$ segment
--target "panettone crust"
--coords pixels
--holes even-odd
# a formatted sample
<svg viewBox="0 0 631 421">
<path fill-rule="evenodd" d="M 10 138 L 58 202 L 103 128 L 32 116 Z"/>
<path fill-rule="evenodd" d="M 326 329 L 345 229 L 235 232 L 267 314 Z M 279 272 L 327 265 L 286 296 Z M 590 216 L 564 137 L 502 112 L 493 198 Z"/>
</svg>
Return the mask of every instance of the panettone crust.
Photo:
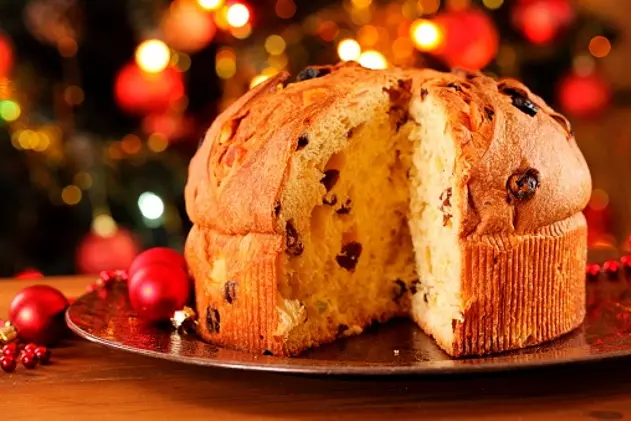
<svg viewBox="0 0 631 421">
<path fill-rule="evenodd" d="M 430 95 L 448 111 L 446 129 L 456 141 L 457 156 L 454 175 L 463 195 L 459 201 L 463 218 L 459 233 L 463 259 L 462 293 L 464 304 L 464 322 L 454 323 L 455 342 L 439 344 L 451 355 L 458 356 L 496 352 L 541 342 L 558 336 L 576 327 L 584 319 L 584 271 L 586 239 L 585 221 L 580 214 L 590 197 L 591 180 L 586 163 L 575 142 L 569 123 L 521 84 L 513 80 L 497 81 L 477 73 L 440 73 L 429 70 L 403 70 L 371 71 L 352 64 L 324 68 L 327 76 L 285 86 L 288 74 L 281 74 L 252 89 L 215 120 L 190 165 L 185 195 L 187 211 L 194 225 L 187 241 L 185 254 L 195 283 L 202 338 L 219 344 L 259 353 L 268 351 L 276 355 L 293 355 L 314 344 L 292 344 L 274 335 L 279 321 L 276 309 L 281 303 L 277 285 L 284 274 L 284 248 L 287 240 L 279 208 L 292 159 L 313 122 L 342 115 L 341 102 L 348 106 L 349 97 L 378 86 L 391 87 L 403 80 L 412 80 L 415 101 Z M 506 189 L 510 175 L 534 169 L 539 179 L 535 195 L 524 201 L 515 199 Z M 225 293 L 228 281 L 236 283 L 236 298 L 226 300 Z M 534 106 L 524 112 L 523 101 L 516 106 L 515 97 L 527 99 Z M 215 321 L 205 322 L 207 315 L 220 315 L 219 329 Z M 225 267 L 225 277 L 217 281 L 217 275 Z"/>
</svg>

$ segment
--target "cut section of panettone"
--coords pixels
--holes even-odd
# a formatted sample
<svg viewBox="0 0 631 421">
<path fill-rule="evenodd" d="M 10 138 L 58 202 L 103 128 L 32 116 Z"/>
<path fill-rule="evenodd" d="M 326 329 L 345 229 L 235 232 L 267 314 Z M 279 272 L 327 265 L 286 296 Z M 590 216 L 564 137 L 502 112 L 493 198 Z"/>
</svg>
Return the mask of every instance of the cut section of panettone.
<svg viewBox="0 0 631 421">
<path fill-rule="evenodd" d="M 590 174 L 569 130 L 569 123 L 521 85 L 510 81 L 500 83 L 479 74 L 447 74 L 424 70 L 370 70 L 347 64 L 330 67 L 313 67 L 301 73 L 293 84 L 283 74 L 254 88 L 216 119 L 191 163 L 186 191 L 187 210 L 194 224 L 187 241 L 186 256 L 195 283 L 200 335 L 213 343 L 259 353 L 294 355 L 308 348 L 360 332 L 374 322 L 382 322 L 396 316 L 409 315 L 450 354 L 456 356 L 496 352 L 545 341 L 573 329 L 584 316 L 585 223 L 580 213 L 589 196 Z"/>
</svg>

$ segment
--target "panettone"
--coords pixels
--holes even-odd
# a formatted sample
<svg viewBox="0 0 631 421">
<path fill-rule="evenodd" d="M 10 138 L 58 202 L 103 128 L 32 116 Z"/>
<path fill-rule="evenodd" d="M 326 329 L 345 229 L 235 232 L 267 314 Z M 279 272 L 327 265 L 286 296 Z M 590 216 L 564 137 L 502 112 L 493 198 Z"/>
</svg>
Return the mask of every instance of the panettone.
<svg viewBox="0 0 631 421">
<path fill-rule="evenodd" d="M 498 352 L 540 343 L 572 330 L 584 320 L 585 307 L 586 222 L 581 212 L 590 197 L 591 185 L 589 170 L 576 144 L 568 121 L 517 81 L 497 81 L 476 72 L 441 73 L 429 70 L 368 70 L 352 63 L 335 66 L 307 68 L 291 84 L 286 73 L 276 76 L 249 91 L 215 120 L 190 165 L 186 194 L 187 211 L 194 224 L 186 243 L 186 256 L 195 284 L 200 336 L 212 343 L 262 354 L 295 355 L 307 348 L 359 333 L 373 322 L 382 322 L 396 316 L 411 316 L 449 355 L 458 356 Z"/>
</svg>

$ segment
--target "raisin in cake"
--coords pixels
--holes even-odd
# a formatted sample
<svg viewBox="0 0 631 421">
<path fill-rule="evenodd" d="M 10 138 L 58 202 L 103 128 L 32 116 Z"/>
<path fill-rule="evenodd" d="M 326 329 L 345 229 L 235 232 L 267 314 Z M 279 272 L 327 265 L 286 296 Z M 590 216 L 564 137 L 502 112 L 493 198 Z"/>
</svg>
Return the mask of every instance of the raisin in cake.
<svg viewBox="0 0 631 421">
<path fill-rule="evenodd" d="M 516 80 L 497 81 L 478 73 L 442 73 L 429 70 L 369 70 L 353 64 L 308 68 L 289 84 L 287 74 L 278 75 L 249 91 L 215 120 L 190 165 L 186 194 L 187 211 L 194 224 L 186 243 L 186 256 L 195 284 L 200 336 L 212 343 L 258 353 L 293 356 L 308 348 L 361 332 L 367 326 L 399 316 L 410 316 L 451 356 L 478 355 L 540 343 L 572 330 L 583 321 L 585 309 L 584 267 L 586 258 L 586 224 L 581 212 L 590 197 L 590 173 L 573 137 L 569 123 Z"/>
</svg>

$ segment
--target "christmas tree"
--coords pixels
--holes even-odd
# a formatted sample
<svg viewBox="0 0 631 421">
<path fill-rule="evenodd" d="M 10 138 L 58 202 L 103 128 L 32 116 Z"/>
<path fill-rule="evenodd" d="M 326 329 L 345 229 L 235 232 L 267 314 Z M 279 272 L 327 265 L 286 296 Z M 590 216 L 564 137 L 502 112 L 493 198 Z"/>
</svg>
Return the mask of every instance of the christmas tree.
<svg viewBox="0 0 631 421">
<path fill-rule="evenodd" d="M 0 3 L 0 183 L 3 201 L 0 213 L 0 276 L 10 276 L 30 268 L 49 274 L 88 272 L 125 267 L 140 249 L 163 244 L 180 250 L 190 226 L 182 199 L 188 162 L 205 130 L 215 116 L 248 89 L 285 69 L 295 73 L 308 65 L 354 60 L 366 67 L 419 66 L 446 69 L 460 67 L 521 79 L 535 92 L 573 118 L 597 118 L 614 96 L 607 80 L 600 74 L 599 63 L 615 46 L 616 30 L 601 19 L 583 13 L 569 0 L 396 0 L 308 1 L 280 0 L 255 1 L 193 0 L 158 1 L 140 0 L 97 2 L 74 0 L 32 0 Z M 608 229 L 607 217 L 597 213 L 596 237 Z"/>
</svg>

